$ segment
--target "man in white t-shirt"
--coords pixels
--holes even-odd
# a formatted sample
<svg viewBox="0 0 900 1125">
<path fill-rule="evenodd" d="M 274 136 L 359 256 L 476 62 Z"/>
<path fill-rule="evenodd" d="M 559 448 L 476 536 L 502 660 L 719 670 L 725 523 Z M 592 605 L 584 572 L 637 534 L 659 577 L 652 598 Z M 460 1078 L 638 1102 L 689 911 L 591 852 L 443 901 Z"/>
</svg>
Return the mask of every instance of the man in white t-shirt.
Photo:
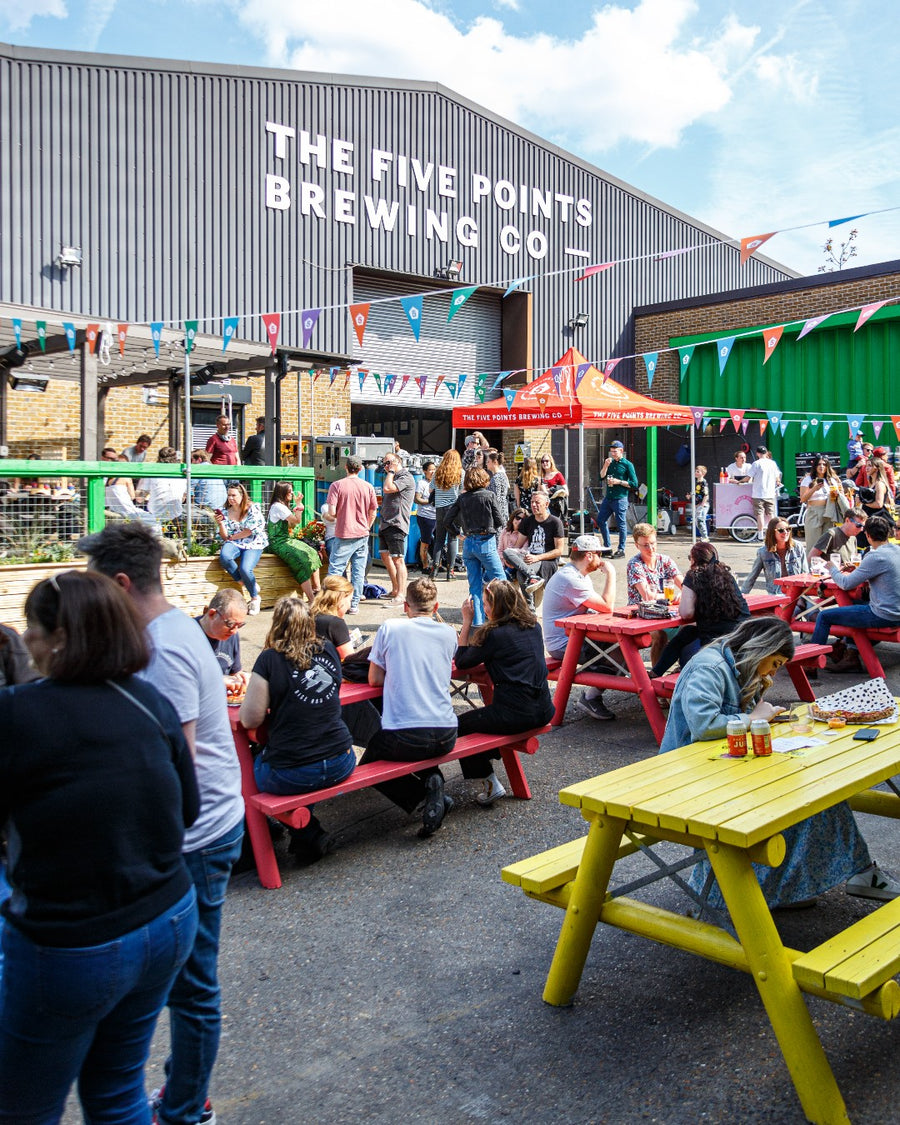
<svg viewBox="0 0 900 1125">
<path fill-rule="evenodd" d="M 757 459 L 749 467 L 752 500 L 758 526 L 758 540 L 764 540 L 768 522 L 776 515 L 777 495 L 781 480 L 780 469 L 764 445 L 756 447 Z"/>
<path fill-rule="evenodd" d="M 546 583 L 542 607 L 542 620 L 545 645 L 550 656 L 561 660 L 564 656 L 568 638 L 564 628 L 554 623 L 558 620 L 578 614 L 593 612 L 610 613 L 614 607 L 616 590 L 616 575 L 612 563 L 601 556 L 603 546 L 599 538 L 593 535 L 581 535 L 571 545 L 569 564 L 558 570 Z M 582 710 L 594 718 L 608 721 L 616 718 L 615 714 L 604 705 L 601 689 L 588 687 L 585 691 L 579 704 Z M 579 665 L 596 657 L 597 649 L 586 640 L 579 658 Z M 598 593 L 590 576 L 596 572 L 603 572 L 603 594 Z"/>
<path fill-rule="evenodd" d="M 728 483 L 747 483 L 751 480 L 750 467 L 747 463 L 746 454 L 742 449 L 735 452 L 734 457 L 734 461 L 726 467 L 725 471 L 728 479 Z"/>
<path fill-rule="evenodd" d="M 458 645 L 454 628 L 433 619 L 437 606 L 437 589 L 431 578 L 420 578 L 407 584 L 404 606 L 405 617 L 383 623 L 376 634 L 369 658 L 369 684 L 384 686 L 382 728 L 371 737 L 360 763 L 379 760 L 414 761 L 442 756 L 452 750 L 457 736 L 457 722 L 449 691 L 452 662 Z M 453 801 L 444 795 L 442 775 L 437 767 L 382 783 L 376 788 L 409 813 L 425 800 L 421 837 L 431 836 L 440 826 Z"/>
<path fill-rule="evenodd" d="M 224 683 L 218 662 L 199 624 L 165 600 L 160 582 L 161 542 L 152 530 L 137 522 L 117 523 L 79 541 L 78 549 L 89 557 L 89 567 L 112 578 L 128 593 L 144 622 L 154 655 L 142 675 L 174 705 L 193 755 L 201 801 L 200 815 L 184 837 L 184 858 L 197 892 L 199 923 L 192 951 L 171 987 L 167 1003 L 170 1010 L 171 1048 L 164 1087 L 152 1098 L 158 1122 L 208 1122 L 216 1119 L 208 1100 L 209 1083 L 218 1048 L 221 1022 L 221 1001 L 217 970 L 221 914 L 232 866 L 240 856 L 243 833 L 243 806 L 240 770 L 229 722 Z"/>
</svg>

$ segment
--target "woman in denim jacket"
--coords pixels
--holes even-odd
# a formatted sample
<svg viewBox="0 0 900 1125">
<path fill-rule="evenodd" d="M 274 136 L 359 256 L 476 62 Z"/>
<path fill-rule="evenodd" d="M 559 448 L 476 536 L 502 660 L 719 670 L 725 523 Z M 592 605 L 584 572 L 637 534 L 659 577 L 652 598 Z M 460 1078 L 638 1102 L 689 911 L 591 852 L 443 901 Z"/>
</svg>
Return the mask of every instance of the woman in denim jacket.
<svg viewBox="0 0 900 1125">
<path fill-rule="evenodd" d="M 793 541 L 792 530 L 785 519 L 776 516 L 768 522 L 764 544 L 758 551 L 753 566 L 741 589 L 744 594 L 751 592 L 761 571 L 764 572 L 767 593 L 774 594 L 780 592 L 774 581 L 777 578 L 809 572 L 805 547 Z"/>
</svg>

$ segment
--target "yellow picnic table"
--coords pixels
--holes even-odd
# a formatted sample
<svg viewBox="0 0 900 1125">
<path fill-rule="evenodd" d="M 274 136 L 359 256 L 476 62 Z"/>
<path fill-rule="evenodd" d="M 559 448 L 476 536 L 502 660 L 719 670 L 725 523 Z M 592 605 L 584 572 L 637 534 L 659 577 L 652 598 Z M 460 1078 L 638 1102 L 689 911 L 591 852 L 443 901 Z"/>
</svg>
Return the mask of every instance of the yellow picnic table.
<svg viewBox="0 0 900 1125">
<path fill-rule="evenodd" d="M 561 803 L 580 809 L 590 828 L 587 836 L 504 868 L 503 878 L 534 898 L 563 907 L 566 912 L 543 996 L 552 1005 L 569 1005 L 577 990 L 597 921 L 707 958 L 752 974 L 809 1122 L 849 1122 L 844 1104 L 802 995 L 806 992 L 890 1020 L 900 1013 L 900 985 L 892 978 L 900 969 L 900 899 L 884 904 L 807 954 L 784 946 L 751 866 L 753 862 L 777 867 L 786 856 L 782 830 L 843 800 L 866 812 L 900 818 L 900 794 L 871 789 L 900 771 L 900 723 L 882 727 L 875 742 L 853 741 L 854 727 L 826 737 L 826 724 L 815 724 L 814 731 L 826 744 L 766 758 L 729 759 L 725 740 L 695 743 L 562 789 Z M 616 860 L 664 840 L 706 852 L 732 920 L 724 928 L 648 904 L 609 887 Z M 662 871 L 636 883 L 675 874 L 693 861 L 690 855 L 673 865 L 654 858 Z"/>
</svg>

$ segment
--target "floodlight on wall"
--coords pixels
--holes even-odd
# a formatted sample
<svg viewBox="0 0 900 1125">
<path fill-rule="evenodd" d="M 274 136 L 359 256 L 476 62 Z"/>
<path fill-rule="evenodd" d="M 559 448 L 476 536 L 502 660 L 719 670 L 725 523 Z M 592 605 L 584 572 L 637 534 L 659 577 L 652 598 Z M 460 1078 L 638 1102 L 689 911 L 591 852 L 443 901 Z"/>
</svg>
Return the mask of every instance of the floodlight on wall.
<svg viewBox="0 0 900 1125">
<path fill-rule="evenodd" d="M 191 383 L 200 386 L 206 385 L 213 380 L 225 379 L 227 373 L 226 364 L 222 362 L 210 362 L 199 368 L 192 374 Z"/>
<path fill-rule="evenodd" d="M 461 260 L 451 260 L 447 266 L 441 268 L 437 268 L 434 272 L 434 276 L 447 280 L 456 281 L 460 279 L 463 264 Z"/>
<path fill-rule="evenodd" d="M 39 393 L 46 391 L 49 381 L 48 377 L 39 375 L 21 376 L 15 376 L 10 373 L 7 377 L 10 387 L 14 390 L 26 391 Z"/>
<path fill-rule="evenodd" d="M 572 316 L 568 322 L 568 327 L 572 330 L 585 328 L 589 321 L 589 314 L 586 312 L 578 312 Z"/>
<path fill-rule="evenodd" d="M 82 264 L 82 251 L 80 247 L 62 245 L 55 261 L 56 266 L 63 270 L 71 268 L 79 268 Z"/>
<path fill-rule="evenodd" d="M 0 368 L 4 368 L 8 370 L 22 366 L 25 363 L 29 353 L 27 345 L 19 346 L 14 344 L 4 349 L 0 350 Z"/>
</svg>

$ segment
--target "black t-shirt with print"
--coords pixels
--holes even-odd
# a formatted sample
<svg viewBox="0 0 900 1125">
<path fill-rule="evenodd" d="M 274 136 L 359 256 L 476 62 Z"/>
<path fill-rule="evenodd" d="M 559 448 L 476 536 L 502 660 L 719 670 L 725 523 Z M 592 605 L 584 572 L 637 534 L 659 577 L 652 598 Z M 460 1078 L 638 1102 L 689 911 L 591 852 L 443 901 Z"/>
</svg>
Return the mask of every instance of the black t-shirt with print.
<svg viewBox="0 0 900 1125">
<path fill-rule="evenodd" d="M 548 515 L 544 521 L 540 522 L 531 514 L 522 520 L 519 526 L 519 533 L 526 537 L 527 543 L 523 549 L 527 552 L 534 554 L 543 554 L 555 549 L 555 540 L 566 537 L 562 521 L 554 515 Z"/>
</svg>

